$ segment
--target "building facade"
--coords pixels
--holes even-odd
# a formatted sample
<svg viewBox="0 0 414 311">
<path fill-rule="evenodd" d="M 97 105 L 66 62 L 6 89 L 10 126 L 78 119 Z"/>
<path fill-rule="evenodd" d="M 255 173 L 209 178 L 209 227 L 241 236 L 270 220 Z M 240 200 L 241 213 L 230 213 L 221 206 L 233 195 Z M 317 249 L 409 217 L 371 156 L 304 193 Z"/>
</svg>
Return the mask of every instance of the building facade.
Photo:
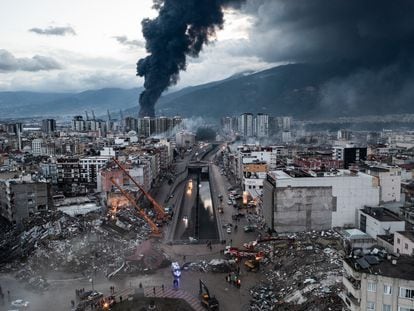
<svg viewBox="0 0 414 311">
<path fill-rule="evenodd" d="M 354 173 L 347 170 L 338 171 L 317 174 L 301 171 L 273 171 L 268 173 L 263 185 L 263 211 L 266 223 L 269 228 L 280 232 L 301 231 L 297 225 L 299 218 L 303 229 L 310 228 L 319 228 L 334 227 L 355 226 L 357 222 L 357 211 L 367 205 L 379 205 L 379 188 L 373 181 L 373 177 L 363 173 Z M 318 223 L 323 224 L 318 227 Z"/>
</svg>

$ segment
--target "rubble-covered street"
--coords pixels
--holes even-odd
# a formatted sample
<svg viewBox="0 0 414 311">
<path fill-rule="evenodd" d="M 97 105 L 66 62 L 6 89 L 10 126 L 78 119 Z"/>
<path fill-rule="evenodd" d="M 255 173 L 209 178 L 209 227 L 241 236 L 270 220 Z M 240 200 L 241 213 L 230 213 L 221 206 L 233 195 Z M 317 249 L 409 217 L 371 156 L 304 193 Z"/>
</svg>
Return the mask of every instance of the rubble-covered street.
<svg viewBox="0 0 414 311">
<path fill-rule="evenodd" d="M 150 230 L 144 221 L 136 215 L 135 211 L 128 209 L 118 211 L 116 221 L 103 217 L 98 213 L 90 213 L 82 216 L 72 217 L 59 211 L 39 214 L 32 218 L 20 227 L 14 228 L 10 226 L 1 241 L 0 250 L 1 272 L 13 272 L 18 280 L 25 282 L 29 289 L 40 292 L 48 288 L 47 275 L 52 272 L 59 273 L 69 273 L 84 277 L 93 276 L 99 273 L 111 277 L 123 272 L 134 273 L 146 272 L 159 266 L 149 266 L 144 262 L 126 265 L 124 260 L 135 253 L 137 246 L 147 239 Z M 163 256 L 159 251 L 159 256 Z"/>
<path fill-rule="evenodd" d="M 286 236 L 290 241 L 282 243 L 278 241 L 259 245 L 258 249 L 264 251 L 269 257 L 264 260 L 265 267 L 262 271 L 266 281 L 254 286 L 250 291 L 252 297 L 251 304 L 251 310 L 342 310 L 342 304 L 337 294 L 341 286 L 342 274 L 342 265 L 341 258 L 344 254 L 339 239 L 339 234 L 333 231 L 322 231 L 293 234 Z"/>
</svg>

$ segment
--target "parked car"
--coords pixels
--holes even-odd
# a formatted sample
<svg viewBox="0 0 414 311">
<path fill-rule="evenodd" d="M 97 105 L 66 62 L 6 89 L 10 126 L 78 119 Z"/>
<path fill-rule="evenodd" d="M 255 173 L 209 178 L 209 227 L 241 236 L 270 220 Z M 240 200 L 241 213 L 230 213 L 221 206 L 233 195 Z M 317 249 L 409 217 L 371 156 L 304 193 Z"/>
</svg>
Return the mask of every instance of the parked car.
<svg viewBox="0 0 414 311">
<path fill-rule="evenodd" d="M 29 307 L 30 303 L 21 299 L 18 299 L 11 302 L 11 306 L 14 307 L 18 308 L 18 310 L 27 310 Z"/>
<path fill-rule="evenodd" d="M 93 292 L 88 296 L 88 300 L 91 301 L 99 299 L 103 297 L 103 294 L 100 292 L 95 291 Z"/>
<path fill-rule="evenodd" d="M 246 225 L 248 226 L 244 226 L 244 232 L 253 232 L 255 231 L 255 227 L 254 226 Z"/>
</svg>

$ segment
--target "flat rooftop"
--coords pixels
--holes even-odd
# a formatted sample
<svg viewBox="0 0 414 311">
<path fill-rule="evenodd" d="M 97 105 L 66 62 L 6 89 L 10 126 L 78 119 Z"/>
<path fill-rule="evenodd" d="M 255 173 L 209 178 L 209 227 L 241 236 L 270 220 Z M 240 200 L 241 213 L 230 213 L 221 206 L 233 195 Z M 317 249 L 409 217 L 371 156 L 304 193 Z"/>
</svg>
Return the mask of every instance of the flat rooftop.
<svg viewBox="0 0 414 311">
<path fill-rule="evenodd" d="M 365 207 L 360 211 L 365 214 L 370 216 L 375 219 L 382 222 L 402 222 L 405 221 L 398 216 L 398 215 L 387 209 L 380 207 L 376 208 L 376 207 L 373 208 L 369 207 Z"/>
<path fill-rule="evenodd" d="M 358 258 L 345 258 L 344 260 L 353 270 L 361 273 L 365 273 L 374 275 L 376 274 L 384 276 L 393 278 L 397 278 L 407 280 L 414 280 L 414 257 L 406 256 L 401 256 L 398 258 L 392 258 L 396 260 L 396 264 L 394 265 L 391 260 L 388 260 L 375 255 L 368 255 Z"/>
<path fill-rule="evenodd" d="M 362 231 L 358 229 L 344 229 L 343 232 L 344 237 L 350 240 L 359 239 L 372 239 L 369 235 Z"/>
<path fill-rule="evenodd" d="M 414 231 L 400 231 L 396 232 L 398 233 L 409 239 L 413 242 L 414 242 Z"/>
</svg>

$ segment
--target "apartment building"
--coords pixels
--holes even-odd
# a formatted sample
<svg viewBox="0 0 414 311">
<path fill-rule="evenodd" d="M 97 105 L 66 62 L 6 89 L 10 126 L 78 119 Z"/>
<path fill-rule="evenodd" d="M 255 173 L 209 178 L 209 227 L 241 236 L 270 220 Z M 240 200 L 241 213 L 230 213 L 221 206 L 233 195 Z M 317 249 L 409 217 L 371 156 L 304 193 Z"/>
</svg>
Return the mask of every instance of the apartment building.
<svg viewBox="0 0 414 311">
<path fill-rule="evenodd" d="M 20 178 L 8 179 L 0 181 L 0 215 L 13 223 L 20 223 L 34 213 L 42 211 L 46 211 L 54 207 L 51 199 L 50 184 L 46 182 L 38 181 L 32 181 L 30 176 L 23 176 Z"/>
<path fill-rule="evenodd" d="M 350 257 L 343 260 L 344 273 L 342 282 L 345 289 L 339 295 L 344 302 L 346 310 L 357 311 L 363 310 L 374 311 L 410 311 L 414 310 L 414 271 L 412 267 L 414 266 L 414 257 L 403 256 L 396 258 L 389 255 L 366 255 L 362 257 Z"/>
</svg>

